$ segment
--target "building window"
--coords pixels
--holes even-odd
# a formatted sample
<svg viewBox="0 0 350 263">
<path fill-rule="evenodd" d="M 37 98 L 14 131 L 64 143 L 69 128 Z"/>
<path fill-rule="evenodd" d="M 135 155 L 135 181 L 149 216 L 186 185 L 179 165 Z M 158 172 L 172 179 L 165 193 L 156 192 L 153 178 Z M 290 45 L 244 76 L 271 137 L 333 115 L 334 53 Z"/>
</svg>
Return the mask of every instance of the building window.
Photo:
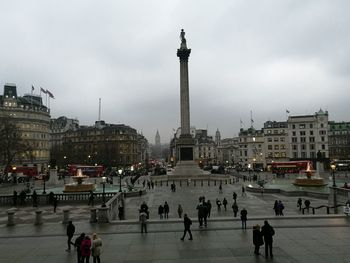
<svg viewBox="0 0 350 263">
<path fill-rule="evenodd" d="M 322 150 L 325 150 L 325 146 L 326 145 L 322 144 Z"/>
<path fill-rule="evenodd" d="M 310 144 L 310 150 L 315 150 L 315 145 L 314 144 Z"/>
<path fill-rule="evenodd" d="M 294 145 L 296 144 L 292 145 L 292 149 L 294 150 L 298 150 L 298 145 Z"/>
<path fill-rule="evenodd" d="M 285 138 L 283 137 L 281 137 L 280 140 L 280 142 L 285 142 Z"/>
<path fill-rule="evenodd" d="M 278 142 L 279 140 L 279 139 L 275 137 L 274 140 L 274 142 Z"/>
<path fill-rule="evenodd" d="M 315 158 L 316 157 L 316 153 L 314 152 L 310 152 L 310 156 L 311 158 Z"/>
<path fill-rule="evenodd" d="M 293 123 L 292 128 L 293 129 L 295 129 L 295 125 Z"/>
<path fill-rule="evenodd" d="M 300 142 L 305 143 L 306 141 L 306 137 L 301 137 L 300 140 Z"/>
<path fill-rule="evenodd" d="M 306 132 L 304 131 L 300 131 L 300 136 L 305 136 L 306 134 Z"/>
<path fill-rule="evenodd" d="M 301 152 L 301 158 L 306 158 L 306 152 Z"/>
<path fill-rule="evenodd" d="M 301 145 L 301 150 L 306 150 L 306 145 L 304 144 Z"/>
<path fill-rule="evenodd" d="M 297 152 L 293 152 L 293 158 L 298 158 L 298 153 Z"/>
<path fill-rule="evenodd" d="M 312 131 L 310 131 L 310 135 L 314 135 L 314 132 Z"/>
<path fill-rule="evenodd" d="M 272 138 L 268 138 L 268 142 L 272 142 Z"/>
<path fill-rule="evenodd" d="M 296 136 L 296 132 L 294 131 L 292 132 L 293 136 Z"/>
<path fill-rule="evenodd" d="M 279 150 L 279 145 L 274 145 L 274 149 L 277 150 Z"/>
<path fill-rule="evenodd" d="M 311 142 L 315 142 L 315 137 L 309 137 L 309 141 Z"/>
<path fill-rule="evenodd" d="M 297 137 L 292 137 L 292 142 L 295 143 L 297 142 Z"/>
<path fill-rule="evenodd" d="M 325 137 L 323 136 L 321 136 L 321 141 L 324 142 L 325 141 Z"/>
<path fill-rule="evenodd" d="M 305 129 L 305 124 L 299 124 L 299 129 Z"/>
<path fill-rule="evenodd" d="M 310 124 L 309 128 L 310 127 L 311 130 L 313 128 L 313 124 Z"/>
<path fill-rule="evenodd" d="M 272 150 L 272 145 L 268 145 L 268 150 Z"/>
</svg>

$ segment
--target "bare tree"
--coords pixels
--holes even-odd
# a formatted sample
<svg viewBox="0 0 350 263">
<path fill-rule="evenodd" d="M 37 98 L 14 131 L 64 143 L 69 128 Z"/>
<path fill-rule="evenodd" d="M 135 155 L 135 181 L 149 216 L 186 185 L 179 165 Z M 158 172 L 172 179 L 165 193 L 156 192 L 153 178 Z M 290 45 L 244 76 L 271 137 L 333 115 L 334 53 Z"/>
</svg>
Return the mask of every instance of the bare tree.
<svg viewBox="0 0 350 263">
<path fill-rule="evenodd" d="M 31 146 L 28 141 L 24 140 L 22 137 L 22 133 L 15 123 L 15 119 L 11 118 L 2 118 L 0 124 L 0 163 L 1 163 L 8 167 L 15 161 L 22 161 L 24 157 L 33 161 L 34 156 L 33 155 L 33 150 Z"/>
</svg>

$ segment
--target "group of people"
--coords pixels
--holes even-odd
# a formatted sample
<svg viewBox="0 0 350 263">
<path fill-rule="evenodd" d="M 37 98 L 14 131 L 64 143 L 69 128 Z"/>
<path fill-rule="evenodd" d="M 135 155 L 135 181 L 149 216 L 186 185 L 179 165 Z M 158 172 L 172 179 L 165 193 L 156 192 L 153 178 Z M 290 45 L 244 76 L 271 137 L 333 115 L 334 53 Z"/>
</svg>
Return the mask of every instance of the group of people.
<svg viewBox="0 0 350 263">
<path fill-rule="evenodd" d="M 158 208 L 158 214 L 160 218 L 161 219 L 165 218 L 167 219 L 169 215 L 169 206 L 167 202 L 165 201 L 164 205 L 160 205 Z"/>
<path fill-rule="evenodd" d="M 211 210 L 212 206 L 211 205 L 210 199 L 206 201 L 204 196 L 200 196 L 202 197 L 199 197 L 199 202 L 196 208 L 198 211 L 197 210 L 198 215 L 199 227 L 201 228 L 203 227 L 203 223 L 204 221 L 204 226 L 207 227 L 207 218 L 210 218 Z"/>
<path fill-rule="evenodd" d="M 281 200 L 277 201 L 276 199 L 273 207 L 274 212 L 275 210 L 275 215 L 278 216 L 283 216 L 284 205 Z"/>
<path fill-rule="evenodd" d="M 83 232 L 76 238 L 74 244 L 72 241 L 75 231 L 75 227 L 71 221 L 69 221 L 67 226 L 66 233 L 68 238 L 67 243 L 67 252 L 71 252 L 71 248 L 72 244 L 76 249 L 77 253 L 77 263 L 89 263 L 90 257 L 91 255 L 93 258 L 93 263 L 100 263 L 100 257 L 101 253 L 102 241 L 100 237 L 94 232 L 91 237 Z"/>
<path fill-rule="evenodd" d="M 273 238 L 273 237 L 275 233 L 274 229 L 265 219 L 264 223 L 264 226 L 263 226 L 260 231 L 260 226 L 258 225 L 254 226 L 253 229 L 253 243 L 255 247 L 254 252 L 256 255 L 260 255 L 259 251 L 260 247 L 261 246 L 265 244 L 265 257 L 268 258 L 269 253 L 271 258 L 273 258 L 272 248 Z"/>
</svg>

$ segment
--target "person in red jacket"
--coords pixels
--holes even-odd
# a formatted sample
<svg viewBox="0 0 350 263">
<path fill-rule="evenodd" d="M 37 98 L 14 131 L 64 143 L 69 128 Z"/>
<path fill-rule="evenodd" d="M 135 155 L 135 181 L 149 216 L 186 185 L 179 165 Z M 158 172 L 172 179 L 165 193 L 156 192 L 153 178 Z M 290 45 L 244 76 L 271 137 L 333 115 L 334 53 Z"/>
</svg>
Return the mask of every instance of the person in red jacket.
<svg viewBox="0 0 350 263">
<path fill-rule="evenodd" d="M 91 240 L 89 236 L 87 234 L 82 242 L 80 250 L 81 250 L 82 261 L 80 262 L 85 263 L 83 262 L 89 263 L 90 256 L 91 254 Z"/>
</svg>

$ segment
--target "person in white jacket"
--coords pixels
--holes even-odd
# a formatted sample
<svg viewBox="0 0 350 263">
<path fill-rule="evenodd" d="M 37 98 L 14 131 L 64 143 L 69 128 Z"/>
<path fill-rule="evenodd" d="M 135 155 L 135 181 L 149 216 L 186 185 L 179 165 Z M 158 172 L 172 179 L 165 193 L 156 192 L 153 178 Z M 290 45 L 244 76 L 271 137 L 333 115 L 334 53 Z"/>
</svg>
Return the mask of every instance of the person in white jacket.
<svg viewBox="0 0 350 263">
<path fill-rule="evenodd" d="M 101 262 L 100 259 L 102 243 L 101 237 L 100 239 L 96 233 L 95 232 L 92 236 L 92 243 L 91 247 L 92 251 L 93 261 L 95 263 L 99 263 Z"/>
</svg>

